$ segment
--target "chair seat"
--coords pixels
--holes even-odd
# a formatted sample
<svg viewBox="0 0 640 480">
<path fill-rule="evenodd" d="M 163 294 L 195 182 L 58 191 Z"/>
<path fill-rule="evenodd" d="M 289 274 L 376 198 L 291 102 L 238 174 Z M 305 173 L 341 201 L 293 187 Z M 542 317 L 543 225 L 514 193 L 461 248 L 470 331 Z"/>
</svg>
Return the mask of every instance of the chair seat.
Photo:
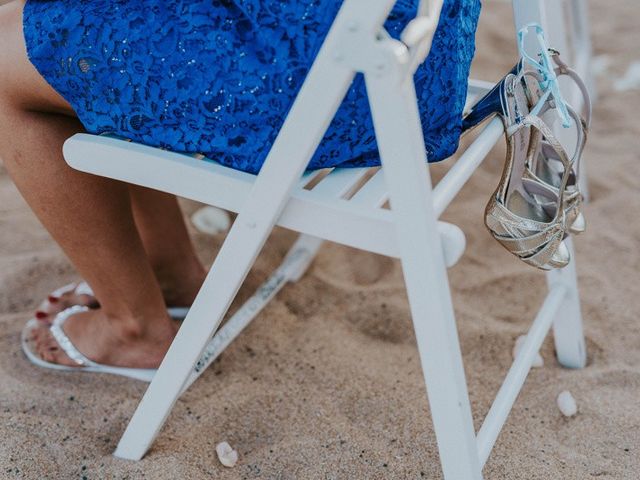
<svg viewBox="0 0 640 480">
<path fill-rule="evenodd" d="M 64 143 L 64 155 L 68 164 L 78 170 L 168 192 L 237 213 L 241 210 L 256 178 L 255 175 L 226 167 L 199 154 L 183 154 L 135 143 L 128 140 L 105 135 L 76 134 Z M 332 241 L 392 257 L 399 257 L 393 219 L 387 203 L 388 197 L 382 168 L 370 168 L 327 169 L 305 173 L 278 221 L 280 226 Z M 450 267 L 458 260 L 464 249 L 464 235 L 458 227 L 444 222 L 439 223 L 446 263 Z M 472 79 L 469 83 L 467 105 L 471 104 L 494 85 Z"/>
<path fill-rule="evenodd" d="M 235 170 L 205 159 L 200 155 L 183 154 L 160 149 L 104 135 L 76 134 L 64 143 L 64 155 L 68 164 L 78 170 L 170 193 L 234 212 L 240 211 L 256 179 L 255 175 Z M 392 257 L 399 257 L 391 211 L 385 205 L 388 198 L 381 168 L 352 168 L 346 169 L 330 169 L 308 172 L 302 178 L 278 221 L 280 226 L 335 242 Z M 464 235 L 458 227 L 444 222 L 439 222 L 447 266 L 455 264 L 465 249 Z"/>
</svg>

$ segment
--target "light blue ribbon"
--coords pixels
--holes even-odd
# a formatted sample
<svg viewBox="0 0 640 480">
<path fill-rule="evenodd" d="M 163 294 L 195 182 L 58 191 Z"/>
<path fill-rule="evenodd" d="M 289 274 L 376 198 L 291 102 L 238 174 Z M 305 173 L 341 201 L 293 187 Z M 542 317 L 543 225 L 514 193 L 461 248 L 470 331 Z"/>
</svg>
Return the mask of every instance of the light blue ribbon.
<svg viewBox="0 0 640 480">
<path fill-rule="evenodd" d="M 542 27 L 536 23 L 528 23 L 518 33 L 518 47 L 520 54 L 524 60 L 536 68 L 543 78 L 539 85 L 545 93 L 539 100 L 536 106 L 530 113 L 536 116 L 549 96 L 552 95 L 555 102 L 557 111 L 564 128 L 569 128 L 572 123 L 564 98 L 560 90 L 557 76 L 555 73 Z M 538 55 L 539 61 L 527 53 L 524 44 L 524 40 L 528 33 L 530 28 L 534 28 L 540 49 Z"/>
</svg>

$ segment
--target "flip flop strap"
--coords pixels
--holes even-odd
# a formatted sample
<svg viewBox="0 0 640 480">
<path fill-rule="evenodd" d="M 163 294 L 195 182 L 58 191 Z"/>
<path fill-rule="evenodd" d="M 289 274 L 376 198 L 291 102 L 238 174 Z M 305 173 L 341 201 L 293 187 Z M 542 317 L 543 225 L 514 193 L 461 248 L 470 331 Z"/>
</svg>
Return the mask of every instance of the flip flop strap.
<svg viewBox="0 0 640 480">
<path fill-rule="evenodd" d="M 82 295 L 95 296 L 93 291 L 86 281 L 84 281 L 77 283 L 71 283 L 57 289 L 51 292 L 51 296 L 60 297 L 66 294 L 73 293 L 78 295 Z"/>
<path fill-rule="evenodd" d="M 63 330 L 63 324 L 72 315 L 90 310 L 85 306 L 76 305 L 64 310 L 56 315 L 50 328 L 50 332 L 60 347 L 70 359 L 80 366 L 96 366 L 97 364 L 89 359 L 80 352 L 77 349 Z"/>
<path fill-rule="evenodd" d="M 95 295 L 92 289 L 86 281 L 79 282 L 75 289 L 75 293 L 79 295 L 86 295 L 94 297 Z"/>
</svg>

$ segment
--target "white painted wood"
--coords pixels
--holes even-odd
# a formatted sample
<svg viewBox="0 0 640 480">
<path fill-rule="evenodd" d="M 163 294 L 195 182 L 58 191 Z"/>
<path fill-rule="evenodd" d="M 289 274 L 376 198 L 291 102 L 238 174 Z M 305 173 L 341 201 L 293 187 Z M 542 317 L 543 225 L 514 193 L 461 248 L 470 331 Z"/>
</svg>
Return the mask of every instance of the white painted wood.
<svg viewBox="0 0 640 480">
<path fill-rule="evenodd" d="M 341 31 L 346 28 L 353 10 L 364 7 L 364 0 L 346 0 L 341 9 L 281 129 L 244 206 L 233 225 L 205 281 L 179 331 L 127 428 L 115 452 L 116 457 L 139 460 L 146 452 L 165 421 L 210 337 L 217 328 L 266 239 L 329 125 L 355 74 L 353 70 L 337 65 L 332 56 L 337 49 Z M 372 30 L 388 13 L 394 1 L 367 1 Z"/>
<path fill-rule="evenodd" d="M 241 211 L 257 177 L 253 175 L 228 168 L 214 162 L 200 160 L 184 155 L 112 138 L 82 134 L 77 134 L 64 143 L 64 154 L 68 164 L 81 171 L 99 175 L 167 192 L 235 212 Z M 309 176 L 298 184 L 277 222 L 280 226 L 299 232 L 375 253 L 395 257 L 399 256 L 393 228 L 393 219 L 388 211 L 369 207 L 323 194 L 316 189 L 306 190 L 300 187 L 310 180 Z M 462 254 L 460 240 L 461 232 L 457 232 L 443 222 L 439 222 L 439 233 L 449 236 L 443 239 L 447 266 L 453 266 Z M 353 179 L 348 176 L 342 178 Z"/>
<path fill-rule="evenodd" d="M 445 480 L 465 479 L 478 480 L 482 478 L 476 445 L 470 406 L 446 271 L 436 231 L 436 214 L 434 210 L 430 178 L 426 163 L 426 154 L 413 82 L 408 77 L 402 82 L 397 75 L 378 76 L 364 74 L 372 112 L 376 136 L 390 195 L 391 206 L 397 226 L 397 234 L 402 264 L 427 391 Z M 396 61 L 396 70 L 401 70 L 403 58 L 397 53 L 388 62 Z M 390 51 L 398 52 L 391 45 Z"/>
<path fill-rule="evenodd" d="M 568 368 L 582 368 L 586 366 L 587 358 L 579 294 L 576 267 L 576 255 L 572 239 L 568 237 L 565 241 L 570 251 L 572 260 L 568 266 L 560 270 L 551 271 L 547 273 L 547 281 L 549 289 L 554 291 L 559 285 L 567 289 L 567 294 L 555 317 L 553 325 L 554 341 L 557 357 L 560 364 Z"/>
<path fill-rule="evenodd" d="M 502 121 L 496 117 L 489 122 L 478 137 L 463 154 L 434 188 L 434 206 L 436 214 L 439 217 L 478 167 L 486 157 L 491 150 L 502 137 L 504 133 L 504 129 Z"/>
<path fill-rule="evenodd" d="M 556 285 L 549 293 L 537 315 L 517 356 L 509 370 L 501 387 L 478 433 L 477 440 L 477 445 L 480 462 L 484 466 L 499 434 L 506 420 L 531 368 L 532 363 L 542 344 L 567 294 L 567 289 L 562 285 Z"/>
<path fill-rule="evenodd" d="M 315 186 L 312 191 L 319 195 L 329 198 L 343 198 L 367 173 L 369 168 L 345 168 L 343 169 L 335 169 Z"/>
<path fill-rule="evenodd" d="M 241 209 L 256 178 L 249 173 L 233 170 L 217 163 L 194 158 L 190 156 L 109 137 L 84 134 L 76 134 L 63 144 L 63 154 L 68 164 L 77 170 L 123 181 L 174 194 L 236 212 Z"/>
<path fill-rule="evenodd" d="M 381 208 L 388 199 L 388 197 L 383 170 L 382 168 L 377 171 L 359 191 L 354 195 L 350 201 L 350 203 L 367 208 Z"/>
<path fill-rule="evenodd" d="M 590 26 L 588 18 L 588 6 L 585 0 L 569 0 L 571 8 L 570 11 L 573 28 L 574 54 L 573 63 L 575 69 L 584 81 L 588 89 L 591 102 L 593 105 L 597 100 L 597 92 L 596 85 L 592 69 L 592 49 L 590 31 Z M 583 193 L 585 202 L 589 201 L 589 191 L 587 163 L 583 161 L 581 164 L 580 188 Z M 582 98 L 574 87 L 573 95 L 572 99 L 576 105 L 579 111 L 584 111 L 584 107 Z"/>
<path fill-rule="evenodd" d="M 425 60 L 430 50 L 433 34 L 437 27 L 444 0 L 421 0 L 418 6 L 417 17 L 406 26 L 401 35 L 401 40 L 409 47 L 408 68 L 412 75 Z"/>
<path fill-rule="evenodd" d="M 591 30 L 588 15 L 588 5 L 586 0 L 570 0 L 573 21 L 575 45 L 574 47 L 575 55 L 574 62 L 575 68 L 585 82 L 589 90 L 592 103 L 597 100 L 597 91 L 595 87 L 595 81 L 591 66 L 592 58 Z"/>
<path fill-rule="evenodd" d="M 305 272 L 322 244 L 322 239 L 301 235 L 291 248 L 283 262 L 256 291 L 233 315 L 218 331 L 208 343 L 182 389 L 181 394 L 185 392 L 231 343 L 259 314 L 284 286 L 288 282 L 297 281 Z"/>
</svg>

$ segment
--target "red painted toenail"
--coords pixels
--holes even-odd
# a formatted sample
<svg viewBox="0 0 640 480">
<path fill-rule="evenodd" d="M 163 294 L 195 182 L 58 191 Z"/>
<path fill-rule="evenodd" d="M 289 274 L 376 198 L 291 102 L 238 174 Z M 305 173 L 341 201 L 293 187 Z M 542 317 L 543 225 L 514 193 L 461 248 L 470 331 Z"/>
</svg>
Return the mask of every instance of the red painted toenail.
<svg viewBox="0 0 640 480">
<path fill-rule="evenodd" d="M 54 295 L 49 295 L 48 297 L 48 301 L 51 303 L 57 303 L 59 301 L 59 297 L 53 296 Z"/>
<path fill-rule="evenodd" d="M 48 314 L 42 311 L 37 311 L 35 314 L 36 318 L 40 319 L 44 319 L 44 318 L 48 317 Z"/>
</svg>

